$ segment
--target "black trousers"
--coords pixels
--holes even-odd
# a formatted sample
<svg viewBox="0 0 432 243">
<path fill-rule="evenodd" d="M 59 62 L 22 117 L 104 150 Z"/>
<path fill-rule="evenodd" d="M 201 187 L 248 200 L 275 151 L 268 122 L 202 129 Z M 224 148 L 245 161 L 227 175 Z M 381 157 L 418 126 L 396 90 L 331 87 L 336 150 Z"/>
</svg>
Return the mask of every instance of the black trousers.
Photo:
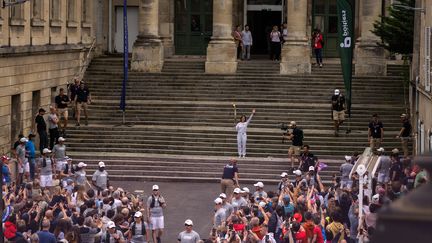
<svg viewBox="0 0 432 243">
<path fill-rule="evenodd" d="M 46 130 L 41 130 L 43 131 L 38 131 L 39 136 L 40 140 L 39 145 L 40 152 L 42 155 L 42 152 L 44 148 L 48 148 L 48 136 Z"/>
<path fill-rule="evenodd" d="M 56 144 L 59 137 L 59 132 L 58 128 L 52 128 L 54 129 L 49 129 L 50 139 L 49 143 L 50 147 L 48 148 L 52 149 L 54 145 L 55 144 Z"/>
<path fill-rule="evenodd" d="M 281 43 L 279 42 L 271 42 L 271 59 L 274 60 L 276 60 L 274 59 L 280 60 L 281 48 Z"/>
</svg>

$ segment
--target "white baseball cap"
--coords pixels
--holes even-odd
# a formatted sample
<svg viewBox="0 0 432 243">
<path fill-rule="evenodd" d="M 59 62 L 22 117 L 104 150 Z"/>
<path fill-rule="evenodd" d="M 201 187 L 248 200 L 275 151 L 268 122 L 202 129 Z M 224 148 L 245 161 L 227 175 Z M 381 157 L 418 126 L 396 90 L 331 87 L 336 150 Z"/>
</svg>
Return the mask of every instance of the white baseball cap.
<svg viewBox="0 0 432 243">
<path fill-rule="evenodd" d="M 105 167 L 105 163 L 101 161 L 98 163 L 99 168 L 100 167 Z"/>
<path fill-rule="evenodd" d="M 309 166 L 309 171 L 314 171 L 315 170 L 314 166 Z"/>
<path fill-rule="evenodd" d="M 227 197 L 225 193 L 221 193 L 219 196 L 220 198 L 224 199 L 228 198 Z"/>
<path fill-rule="evenodd" d="M 215 204 L 222 204 L 223 203 L 222 199 L 218 197 L 219 198 L 217 198 L 214 200 Z"/>
<path fill-rule="evenodd" d="M 59 137 L 58 140 L 60 142 L 66 141 L 66 139 L 62 137 Z"/>
<path fill-rule="evenodd" d="M 291 121 L 289 126 L 293 126 L 297 124 L 296 123 L 295 121 Z"/>
<path fill-rule="evenodd" d="M 113 221 L 109 221 L 107 224 L 107 228 L 115 228 L 116 226 L 114 222 Z"/>
<path fill-rule="evenodd" d="M 242 192 L 240 188 L 235 188 L 233 192 L 237 194 L 238 194 Z"/>
<path fill-rule="evenodd" d="M 346 155 L 345 158 L 346 161 L 349 161 L 353 158 L 350 156 Z"/>
<path fill-rule="evenodd" d="M 335 89 L 334 92 L 335 95 L 339 95 L 340 94 L 340 90 L 339 89 Z"/>
<path fill-rule="evenodd" d="M 287 177 L 288 175 L 288 173 L 284 172 L 282 172 L 280 176 L 283 177 Z"/>
<path fill-rule="evenodd" d="M 259 201 L 259 206 L 263 208 L 266 206 L 266 203 L 262 201 L 260 203 Z"/>
<path fill-rule="evenodd" d="M 135 218 L 139 218 L 142 217 L 142 213 L 140 211 L 136 211 L 138 212 L 135 212 L 134 216 Z"/>
<path fill-rule="evenodd" d="M 245 186 L 242 190 L 246 193 L 250 193 L 250 190 L 246 187 Z"/>
<path fill-rule="evenodd" d="M 392 153 L 395 154 L 399 153 L 399 150 L 396 148 L 392 150 Z"/>
<path fill-rule="evenodd" d="M 261 182 L 257 182 L 257 183 L 253 185 L 256 187 L 258 187 L 263 188 L 264 186 L 265 185 Z"/>
<path fill-rule="evenodd" d="M 50 152 L 52 151 L 47 148 L 44 148 L 42 153 L 44 154 L 48 153 L 52 153 Z"/>
<path fill-rule="evenodd" d="M 188 219 L 185 221 L 185 225 L 189 226 L 193 226 L 193 221 L 189 219 Z"/>
<path fill-rule="evenodd" d="M 381 147 L 376 150 L 379 152 L 384 152 L 385 151 L 383 147 Z"/>
<path fill-rule="evenodd" d="M 88 167 L 86 166 L 88 165 L 83 162 L 79 162 L 78 165 L 78 167 L 82 168 L 83 167 Z"/>
<path fill-rule="evenodd" d="M 20 140 L 21 143 L 28 142 L 28 139 L 26 137 L 22 137 Z"/>
<path fill-rule="evenodd" d="M 379 203 L 379 194 L 376 194 L 372 196 L 372 203 L 377 204 Z"/>
<path fill-rule="evenodd" d="M 159 186 L 157 185 L 153 185 L 152 188 L 152 190 L 159 190 Z"/>
<path fill-rule="evenodd" d="M 294 172 L 293 170 L 293 174 L 295 174 L 297 176 L 301 176 L 302 174 L 303 173 L 299 170 L 295 170 Z"/>
</svg>

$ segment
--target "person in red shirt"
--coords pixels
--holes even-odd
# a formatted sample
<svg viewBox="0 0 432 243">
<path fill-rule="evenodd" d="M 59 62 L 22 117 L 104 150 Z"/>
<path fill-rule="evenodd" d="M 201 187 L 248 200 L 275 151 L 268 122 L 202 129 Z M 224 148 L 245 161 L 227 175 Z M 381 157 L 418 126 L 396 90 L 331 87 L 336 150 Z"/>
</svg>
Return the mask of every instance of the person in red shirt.
<svg viewBox="0 0 432 243">
<path fill-rule="evenodd" d="M 291 229 L 294 234 L 294 239 L 296 243 L 308 243 L 308 240 L 307 235 L 305 230 L 301 225 L 299 222 L 293 222 L 292 225 Z"/>
<path fill-rule="evenodd" d="M 322 60 L 322 55 L 323 41 L 323 37 L 321 33 L 320 29 L 317 28 L 313 33 L 312 38 L 313 43 L 313 47 L 316 59 L 316 64 L 320 66 L 321 69 L 323 65 Z"/>
<path fill-rule="evenodd" d="M 311 243 L 324 243 L 323 232 L 322 233 L 321 222 L 321 218 L 317 215 L 313 215 L 312 218 L 314 225 L 313 233 L 313 237 Z"/>
<path fill-rule="evenodd" d="M 309 242 L 313 237 L 313 233 L 315 225 L 314 224 L 312 220 L 312 214 L 310 212 L 306 212 L 304 215 L 305 221 L 302 225 L 306 232 L 306 234 Z"/>
</svg>

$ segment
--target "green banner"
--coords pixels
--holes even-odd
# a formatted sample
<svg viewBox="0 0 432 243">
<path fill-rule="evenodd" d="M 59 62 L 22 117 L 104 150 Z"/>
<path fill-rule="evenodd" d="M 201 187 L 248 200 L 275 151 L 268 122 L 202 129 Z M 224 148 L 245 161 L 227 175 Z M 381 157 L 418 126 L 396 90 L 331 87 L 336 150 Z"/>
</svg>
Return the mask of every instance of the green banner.
<svg viewBox="0 0 432 243">
<path fill-rule="evenodd" d="M 351 117 L 351 112 L 352 82 L 352 62 L 353 56 L 354 38 L 354 34 L 353 13 L 352 6 L 348 0 L 337 0 L 338 22 L 338 39 L 340 54 L 342 70 L 346 93 L 347 108 L 349 117 Z"/>
</svg>

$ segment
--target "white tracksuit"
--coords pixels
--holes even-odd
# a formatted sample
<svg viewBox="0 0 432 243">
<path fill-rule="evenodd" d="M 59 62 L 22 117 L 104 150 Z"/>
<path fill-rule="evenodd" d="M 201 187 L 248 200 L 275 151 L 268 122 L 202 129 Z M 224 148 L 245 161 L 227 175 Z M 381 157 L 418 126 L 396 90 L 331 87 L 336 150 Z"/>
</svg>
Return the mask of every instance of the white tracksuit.
<svg viewBox="0 0 432 243">
<path fill-rule="evenodd" d="M 239 156 L 246 156 L 246 149 L 247 133 L 246 135 L 247 128 L 253 116 L 253 113 L 252 113 L 246 122 L 240 122 L 236 125 L 237 135 L 238 152 Z"/>
</svg>

